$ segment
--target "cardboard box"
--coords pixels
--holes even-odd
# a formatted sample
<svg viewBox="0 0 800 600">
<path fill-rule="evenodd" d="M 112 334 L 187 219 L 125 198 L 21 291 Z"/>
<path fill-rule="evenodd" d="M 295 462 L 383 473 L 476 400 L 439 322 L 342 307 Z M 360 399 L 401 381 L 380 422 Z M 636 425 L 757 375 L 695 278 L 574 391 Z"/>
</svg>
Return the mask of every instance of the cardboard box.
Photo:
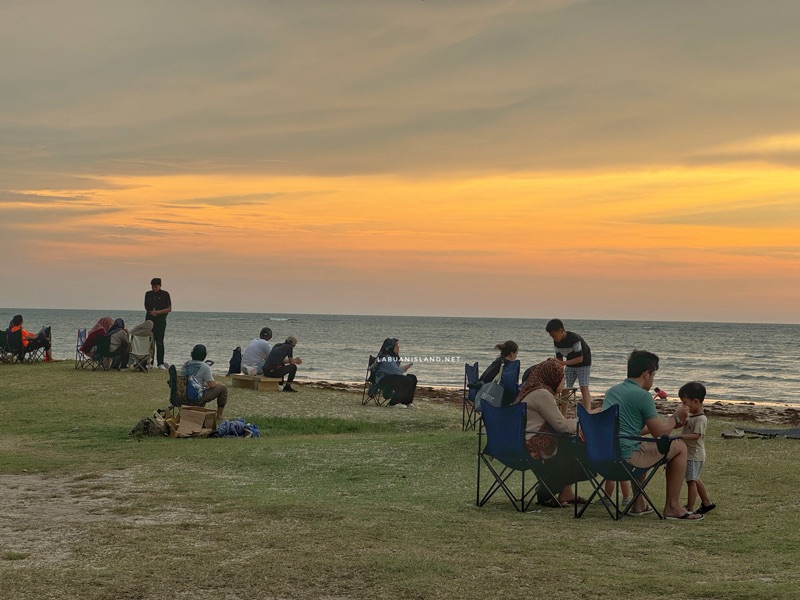
<svg viewBox="0 0 800 600">
<path fill-rule="evenodd" d="M 167 416 L 166 423 L 170 430 L 170 437 L 207 437 L 216 430 L 216 410 L 193 406 L 183 406 L 173 411 L 173 414 Z"/>
</svg>

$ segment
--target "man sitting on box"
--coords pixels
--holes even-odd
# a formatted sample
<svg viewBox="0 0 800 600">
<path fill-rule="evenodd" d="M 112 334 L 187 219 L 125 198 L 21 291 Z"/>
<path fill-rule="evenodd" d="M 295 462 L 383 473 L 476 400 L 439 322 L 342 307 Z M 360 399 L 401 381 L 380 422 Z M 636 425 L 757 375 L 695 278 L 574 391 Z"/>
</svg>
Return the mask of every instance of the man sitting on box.
<svg viewBox="0 0 800 600">
<path fill-rule="evenodd" d="M 187 402 L 187 404 L 200 406 L 204 406 L 212 400 L 216 400 L 217 404 L 216 419 L 221 421 L 228 394 L 227 387 L 223 384 L 214 380 L 210 367 L 205 361 L 207 354 L 206 346 L 199 344 L 194 346 L 191 352 L 191 360 L 187 361 L 181 368 L 180 375 L 186 377 L 193 376 L 203 387 L 203 394 L 201 398 L 194 402 Z M 186 386 L 190 385 L 188 381 Z"/>
</svg>

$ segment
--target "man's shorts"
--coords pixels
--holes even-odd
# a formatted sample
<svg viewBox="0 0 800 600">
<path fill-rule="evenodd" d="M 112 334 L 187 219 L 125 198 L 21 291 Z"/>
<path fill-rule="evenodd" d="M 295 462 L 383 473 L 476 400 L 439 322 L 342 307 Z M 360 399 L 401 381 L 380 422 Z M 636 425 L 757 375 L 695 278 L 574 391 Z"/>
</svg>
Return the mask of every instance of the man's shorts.
<svg viewBox="0 0 800 600">
<path fill-rule="evenodd" d="M 687 463 L 686 476 L 685 478 L 687 482 L 691 481 L 695 481 L 700 479 L 699 477 L 704 461 L 688 460 Z"/>
<path fill-rule="evenodd" d="M 579 367 L 567 366 L 565 369 L 566 387 L 572 387 L 577 378 L 580 387 L 588 387 L 589 385 L 591 366 Z"/>
<path fill-rule="evenodd" d="M 650 467 L 660 461 L 663 456 L 657 447 L 657 443 L 645 442 L 640 442 L 640 449 L 633 452 L 630 458 L 626 459 L 628 463 L 635 467 L 644 468 Z M 680 440 L 676 440 L 671 443 L 669 452 L 666 459 L 671 460 L 680 450 L 681 446 L 685 446 L 684 442 Z"/>
</svg>

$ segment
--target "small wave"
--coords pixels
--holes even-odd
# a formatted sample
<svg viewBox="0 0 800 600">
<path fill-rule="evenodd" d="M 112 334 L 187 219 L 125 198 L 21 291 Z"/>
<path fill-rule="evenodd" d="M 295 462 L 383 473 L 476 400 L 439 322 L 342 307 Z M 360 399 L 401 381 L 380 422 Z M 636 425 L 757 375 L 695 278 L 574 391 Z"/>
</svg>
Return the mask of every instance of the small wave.
<svg viewBox="0 0 800 600">
<path fill-rule="evenodd" d="M 267 320 L 274 321 L 279 321 L 284 322 L 293 321 L 293 319 L 289 318 L 285 318 L 269 317 L 269 319 Z"/>
</svg>

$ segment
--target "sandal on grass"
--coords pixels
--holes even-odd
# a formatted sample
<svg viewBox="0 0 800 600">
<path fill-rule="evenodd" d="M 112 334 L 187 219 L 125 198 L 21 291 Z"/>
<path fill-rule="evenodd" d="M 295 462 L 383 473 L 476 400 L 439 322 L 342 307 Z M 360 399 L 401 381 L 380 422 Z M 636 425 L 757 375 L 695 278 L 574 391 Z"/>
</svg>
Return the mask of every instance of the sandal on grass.
<svg viewBox="0 0 800 600">
<path fill-rule="evenodd" d="M 566 501 L 565 500 L 565 504 L 571 504 L 569 505 L 577 504 L 581 505 L 587 503 L 586 499 L 581 496 L 577 496 L 573 498 Z"/>
<path fill-rule="evenodd" d="M 664 516 L 668 520 L 683 520 L 696 521 L 701 520 L 705 517 L 702 514 L 689 512 L 687 510 L 683 515 L 679 516 Z"/>
<path fill-rule="evenodd" d="M 561 503 L 557 500 L 551 497 L 544 500 L 538 502 L 539 505 L 551 508 L 563 508 L 567 506 L 567 503 Z"/>
</svg>

